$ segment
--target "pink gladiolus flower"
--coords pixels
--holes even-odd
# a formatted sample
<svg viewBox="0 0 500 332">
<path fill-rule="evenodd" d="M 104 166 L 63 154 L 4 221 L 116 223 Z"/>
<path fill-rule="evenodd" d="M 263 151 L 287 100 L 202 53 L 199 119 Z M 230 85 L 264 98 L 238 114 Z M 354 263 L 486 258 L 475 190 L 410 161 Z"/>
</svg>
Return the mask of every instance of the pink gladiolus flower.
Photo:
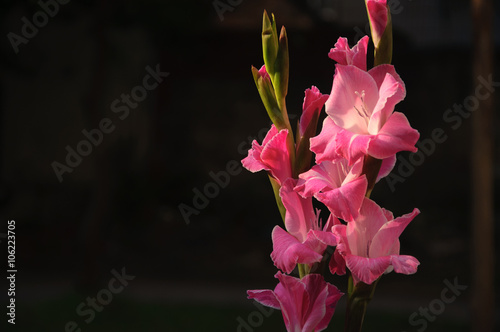
<svg viewBox="0 0 500 332">
<path fill-rule="evenodd" d="M 393 270 L 397 273 L 411 274 L 416 273 L 419 262 L 415 257 L 399 254 L 400 248 L 399 237 L 406 227 L 420 211 L 416 208 L 410 213 L 395 219 L 391 212 L 380 207 L 370 199 L 365 198 L 357 219 L 344 225 L 334 225 L 332 231 L 337 237 L 339 242 L 335 250 L 345 259 L 345 264 L 352 274 L 355 283 L 361 281 L 367 284 L 371 284 L 383 274 Z M 330 272 L 339 274 L 345 271 L 344 263 L 335 256 L 330 263 Z"/>
<path fill-rule="evenodd" d="M 372 38 L 375 46 L 379 44 L 381 38 L 387 26 L 388 18 L 388 9 L 386 0 L 365 0 L 368 14 L 371 25 Z"/>
<path fill-rule="evenodd" d="M 284 129 L 278 132 L 277 128 L 273 124 L 263 141 L 262 145 L 259 145 L 255 139 L 252 143 L 252 147 L 249 151 L 247 157 L 242 160 L 243 166 L 251 172 L 255 172 L 263 170 L 269 171 L 272 177 L 276 179 L 280 185 L 287 179 L 291 178 L 292 174 L 289 154 L 286 141 L 287 140 L 288 130 Z"/>
<path fill-rule="evenodd" d="M 363 70 L 367 71 L 366 56 L 367 52 L 367 48 L 369 37 L 365 36 L 359 40 L 357 44 L 351 49 L 348 43 L 347 38 L 340 37 L 334 46 L 330 51 L 328 55 L 331 59 L 335 60 L 338 64 L 343 65 L 353 65 Z"/>
<path fill-rule="evenodd" d="M 334 160 L 340 157 L 346 158 L 351 165 L 366 154 L 378 159 L 393 158 L 396 153 L 402 151 L 417 152 L 415 145 L 419 137 L 419 132 L 412 128 L 404 114 L 394 111 L 394 106 L 404 98 L 406 93 L 404 84 L 392 65 L 379 65 L 367 72 L 355 66 L 336 65 L 336 71 L 330 96 L 325 105 L 328 116 L 324 121 L 322 131 L 318 136 L 311 138 L 311 150 L 316 153 L 316 162 L 319 163 L 325 160 Z"/>
<path fill-rule="evenodd" d="M 279 283 L 273 291 L 269 290 L 248 290 L 248 298 L 257 300 L 259 303 L 282 311 L 283 318 L 288 332 L 318 332 L 326 329 L 334 313 L 336 304 L 343 294 L 336 287 L 329 283 L 325 282 L 322 276 L 318 274 L 309 274 L 301 279 L 279 273 L 274 276 L 279 279 Z"/>
<path fill-rule="evenodd" d="M 273 249 L 271 256 L 275 265 L 284 272 L 291 273 L 298 263 L 305 264 L 311 264 L 321 261 L 324 252 L 328 246 L 335 246 L 337 242 L 335 237 L 331 230 L 336 218 L 331 215 L 323 228 L 319 220 L 319 211 L 315 214 L 312 203 L 312 198 L 303 198 L 293 190 L 297 180 L 291 178 L 284 182 L 280 190 L 280 194 L 283 204 L 286 209 L 285 222 L 286 231 L 277 225 L 272 231 Z"/>
<path fill-rule="evenodd" d="M 339 159 L 335 161 L 325 161 L 318 165 L 313 166 L 312 169 L 299 175 L 299 180 L 295 189 L 300 194 L 305 197 L 309 197 L 313 196 L 327 206 L 332 214 L 339 218 L 348 221 L 352 221 L 357 216 L 367 190 L 367 180 L 365 175 L 361 176 L 363 161 L 360 160 L 350 167 L 347 163 L 347 159 Z"/>
</svg>

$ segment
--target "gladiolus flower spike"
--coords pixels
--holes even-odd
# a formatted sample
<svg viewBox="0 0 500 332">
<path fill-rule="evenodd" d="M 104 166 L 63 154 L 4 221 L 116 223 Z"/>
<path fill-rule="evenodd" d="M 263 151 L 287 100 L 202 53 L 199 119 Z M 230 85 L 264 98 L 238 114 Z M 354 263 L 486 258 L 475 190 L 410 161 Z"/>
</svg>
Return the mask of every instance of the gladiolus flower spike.
<svg viewBox="0 0 500 332">
<path fill-rule="evenodd" d="M 252 66 L 252 75 L 264 106 L 273 123 L 262 142 L 253 141 L 247 155 L 242 161 L 243 166 L 251 172 L 265 171 L 269 177 L 283 222 L 275 224 L 270 235 L 273 246 L 271 260 L 279 271 L 275 276 L 279 281 L 274 290 L 248 290 L 248 297 L 270 307 L 281 310 L 287 332 L 314 332 L 326 329 L 334 313 L 336 304 L 343 294 L 333 285 L 325 282 L 323 274 L 327 272 L 341 276 L 349 275 L 345 331 L 360 332 L 367 307 L 383 274 L 393 272 L 407 275 L 415 273 L 420 263 L 415 257 L 400 253 L 399 236 L 420 211 L 414 207 L 412 212 L 397 218 L 369 198 L 376 183 L 391 172 L 396 162 L 396 154 L 401 151 L 417 152 L 415 145 L 420 133 L 412 128 L 406 115 L 394 109 L 406 96 L 405 84 L 392 64 L 392 31 L 390 11 L 386 0 L 365 0 L 375 51 L 375 64 L 370 69 L 367 64 L 368 35 L 351 48 L 345 38 L 340 37 L 327 55 L 336 62 L 330 95 L 322 94 L 315 85 L 306 90 L 301 115 L 294 133 L 290 125 L 286 104 L 289 80 L 289 62 L 287 33 L 284 27 L 278 32 L 274 15 L 264 12 L 262 30 L 263 65 L 258 69 Z M 325 117 L 320 129 L 318 123 L 324 107 Z M 319 201 L 326 207 L 322 212 L 314 206 Z"/>
</svg>

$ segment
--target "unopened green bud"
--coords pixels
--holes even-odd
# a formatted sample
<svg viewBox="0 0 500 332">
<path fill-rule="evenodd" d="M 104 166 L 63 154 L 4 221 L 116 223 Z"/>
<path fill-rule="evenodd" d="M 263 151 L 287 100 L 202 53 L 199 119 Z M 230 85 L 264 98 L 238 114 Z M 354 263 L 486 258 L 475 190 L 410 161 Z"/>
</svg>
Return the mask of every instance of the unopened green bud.
<svg viewBox="0 0 500 332">
<path fill-rule="evenodd" d="M 262 42 L 264 63 L 268 72 L 272 77 L 274 74 L 274 68 L 279 46 L 276 26 L 276 22 L 273 14 L 271 14 L 271 20 L 265 10 L 263 15 L 262 38 Z"/>
</svg>

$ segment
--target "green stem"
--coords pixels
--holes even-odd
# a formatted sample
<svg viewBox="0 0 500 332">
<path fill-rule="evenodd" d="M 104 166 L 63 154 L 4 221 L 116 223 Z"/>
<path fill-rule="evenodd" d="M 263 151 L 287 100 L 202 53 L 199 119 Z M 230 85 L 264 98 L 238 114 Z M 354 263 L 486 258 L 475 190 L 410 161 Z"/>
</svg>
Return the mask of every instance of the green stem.
<svg viewBox="0 0 500 332">
<path fill-rule="evenodd" d="M 308 266 L 305 264 L 297 264 L 299 273 L 299 277 L 302 279 L 304 277 L 308 274 L 309 274 L 310 270 L 309 266 Z"/>
<path fill-rule="evenodd" d="M 279 194 L 280 186 L 276 179 L 275 179 L 269 174 L 268 174 L 273 190 L 278 208 L 284 224 L 285 220 L 286 212 L 286 210 L 282 202 L 281 198 Z"/>
<path fill-rule="evenodd" d="M 370 302 L 373 297 L 376 286 L 380 278 L 371 284 L 370 285 L 360 282 L 354 286 L 352 275 L 349 278 L 348 292 L 345 327 L 345 332 L 361 332 L 362 327 L 368 303 Z"/>
<path fill-rule="evenodd" d="M 296 162 L 296 149 L 294 135 L 289 119 L 286 106 L 285 98 L 283 98 L 281 102 L 277 101 L 280 106 L 286 128 L 288 130 L 287 141 L 287 148 L 289 153 L 291 170 L 292 170 L 292 178 L 296 179 L 298 176 Z"/>
<path fill-rule="evenodd" d="M 302 279 L 306 274 L 305 272 L 304 265 L 302 264 L 298 264 L 299 277 Z"/>
<path fill-rule="evenodd" d="M 369 198 L 376 182 L 382 163 L 382 159 L 377 159 L 367 154 L 364 158 L 362 173 L 363 174 L 365 174 L 368 182 L 367 192 L 366 193 L 366 197 Z"/>
</svg>

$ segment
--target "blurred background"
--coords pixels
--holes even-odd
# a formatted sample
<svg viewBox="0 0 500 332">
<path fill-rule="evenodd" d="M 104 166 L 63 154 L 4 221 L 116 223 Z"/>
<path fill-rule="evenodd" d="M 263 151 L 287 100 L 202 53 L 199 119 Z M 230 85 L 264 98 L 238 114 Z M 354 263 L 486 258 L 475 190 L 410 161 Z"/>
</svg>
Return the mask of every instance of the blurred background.
<svg viewBox="0 0 500 332">
<path fill-rule="evenodd" d="M 361 0 L 256 1 L 245 0 L 195 1 L 71 0 L 6 1 L 1 2 L 0 83 L 0 243 L 2 279 L 7 275 L 7 221 L 15 220 L 16 246 L 16 325 L 7 324 L 5 313 L 1 312 L 3 331 L 284 331 L 281 314 L 260 309 L 246 299 L 246 289 L 274 289 L 276 269 L 269 256 L 272 249 L 270 231 L 281 221 L 266 173 L 252 174 L 239 166 L 253 139 L 262 140 L 270 124 L 252 78 L 250 67 L 263 65 L 260 35 L 263 9 L 275 14 L 278 25 L 287 27 L 290 53 L 290 80 L 287 104 L 292 118 L 300 115 L 305 90 L 315 84 L 323 93 L 330 93 L 335 63 L 326 55 L 340 36 L 347 37 L 351 46 L 369 32 L 364 4 Z M 419 157 L 402 152 L 390 181 L 382 180 L 375 188 L 372 198 L 399 217 L 417 207 L 422 211 L 401 236 L 401 253 L 415 256 L 422 262 L 416 275 L 406 276 L 392 273 L 382 278 L 365 320 L 365 331 L 469 331 L 474 324 L 471 306 L 474 290 L 474 256 L 471 161 L 472 121 L 479 111 L 473 62 L 475 46 L 470 2 L 465 0 L 400 0 L 391 2 L 394 37 L 393 63 L 407 86 L 407 98 L 396 107 L 422 135 Z M 495 112 L 489 120 L 494 129 L 499 126 L 499 88 L 500 2 L 493 3 L 494 68 L 480 93 L 487 91 Z M 499 135 L 487 135 L 494 148 L 492 188 L 500 184 Z M 451 303 L 442 303 L 441 294 L 450 283 L 465 286 Z M 343 331 L 343 298 L 328 331 Z M 327 280 L 346 292 L 346 278 L 327 276 Z M 6 311 L 8 282 L 1 282 L 2 309 Z M 500 214 L 497 193 L 493 218 Z M 498 238 L 498 227 L 484 236 Z M 428 307 L 431 319 L 419 314 Z M 500 310 L 494 310 L 498 326 Z M 491 291 L 498 300 L 499 288 Z"/>
</svg>

